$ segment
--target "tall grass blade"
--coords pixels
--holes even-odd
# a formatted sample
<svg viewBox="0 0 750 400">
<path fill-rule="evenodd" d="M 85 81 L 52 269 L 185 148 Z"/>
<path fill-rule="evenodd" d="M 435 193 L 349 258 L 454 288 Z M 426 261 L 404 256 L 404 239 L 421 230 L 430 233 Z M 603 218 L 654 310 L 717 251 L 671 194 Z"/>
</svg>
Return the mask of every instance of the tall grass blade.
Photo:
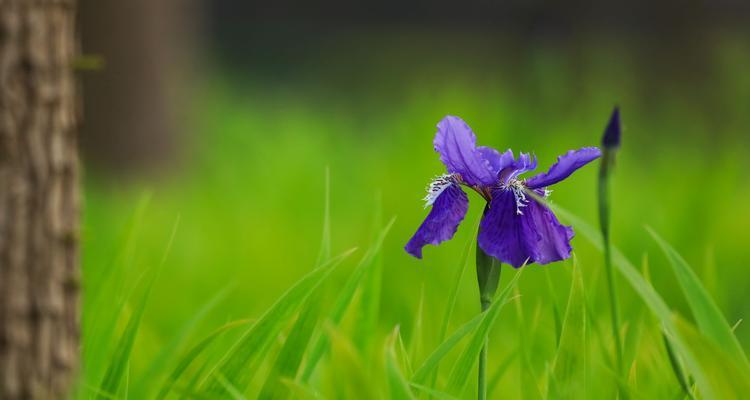
<svg viewBox="0 0 750 400">
<path fill-rule="evenodd" d="M 475 249 L 476 235 L 470 235 L 470 239 L 468 240 L 461 259 L 452 281 L 454 283 L 449 294 L 438 337 L 438 341 L 442 343 L 445 339 L 452 315 L 454 311 L 458 293 L 463 276 L 469 262 L 471 252 Z M 434 388 L 439 372 L 439 364 L 433 371 L 429 380 L 430 386 Z M 478 227 L 480 219 L 479 216 L 474 224 L 474 231 L 478 231 Z"/>
<path fill-rule="evenodd" d="M 160 263 L 153 271 L 141 297 L 135 307 L 127 325 L 120 339 L 103 378 L 99 388 L 100 392 L 117 395 L 121 383 L 128 368 L 131 354 L 144 312 L 154 284 L 159 275 L 160 270 L 163 266 L 170 251 L 179 225 L 179 216 L 174 225 L 166 248 Z"/>
<path fill-rule="evenodd" d="M 505 303 L 516 284 L 523 270 L 519 269 L 514 276 L 509 284 L 505 287 L 485 313 L 484 317 L 479 325 L 472 335 L 469 342 L 455 363 L 450 374 L 445 392 L 454 395 L 459 396 L 468 382 L 471 373 L 490 330 L 494 324 L 500 311 Z"/>
<path fill-rule="evenodd" d="M 198 356 L 220 336 L 227 331 L 233 328 L 243 325 L 251 323 L 251 320 L 241 320 L 231 322 L 217 329 L 199 342 L 184 354 L 173 371 L 166 379 L 155 399 L 159 400 L 164 399 L 182 375 Z"/>
<path fill-rule="evenodd" d="M 687 371 L 695 378 L 696 383 L 704 398 L 738 398 L 736 397 L 722 397 L 721 394 L 732 390 L 725 389 L 732 384 L 716 374 L 721 375 L 723 367 L 717 366 L 730 360 L 733 367 L 727 367 L 733 370 L 735 375 L 749 375 L 744 362 L 735 363 L 740 355 L 735 354 L 727 355 L 722 347 L 696 332 L 688 323 L 674 318 L 668 306 L 651 285 L 642 277 L 634 266 L 613 245 L 612 252 L 614 264 L 641 298 L 662 323 L 665 331 L 678 353 L 685 358 Z M 557 213 L 573 223 L 578 231 L 588 238 L 593 244 L 601 249 L 601 237 L 589 226 L 579 218 L 556 206 L 552 206 Z M 748 383 L 736 382 L 740 387 L 744 387 Z M 707 351 L 708 348 L 717 348 L 717 351 Z M 719 381 L 713 382 L 714 378 Z"/>
<path fill-rule="evenodd" d="M 489 380 L 487 390 L 488 398 L 494 398 L 493 393 L 495 389 L 515 359 L 518 354 L 517 350 L 512 352 L 501 362 L 492 376 Z"/>
<path fill-rule="evenodd" d="M 198 310 L 188 322 L 181 327 L 178 334 L 162 348 L 162 350 L 152 359 L 150 364 L 140 376 L 137 382 L 139 381 L 138 390 L 134 396 L 136 398 L 145 398 L 147 389 L 156 376 L 163 370 L 168 363 L 176 354 L 183 345 L 189 335 L 202 320 L 225 298 L 232 288 L 233 284 L 221 290 L 215 295 Z"/>
<path fill-rule="evenodd" d="M 331 237 L 330 202 L 330 168 L 326 166 L 325 173 L 325 186 L 324 209 L 323 227 L 322 230 L 320 250 L 316 262 L 316 266 L 320 266 L 327 260 L 331 258 Z"/>
<path fill-rule="evenodd" d="M 145 211 L 150 203 L 151 193 L 141 195 L 132 214 L 129 219 L 118 243 L 123 243 L 115 252 L 115 256 L 106 268 L 92 268 L 90 272 L 86 270 L 88 301 L 84 302 L 83 323 L 85 331 L 96 332 L 95 336 L 90 334 L 86 345 L 83 350 L 84 358 L 84 366 L 87 377 L 91 382 L 99 381 L 101 372 L 105 370 L 105 363 L 109 361 L 107 357 L 109 345 L 113 340 L 119 315 L 122 315 L 129 296 L 121 297 L 125 280 L 121 275 L 132 268 L 136 245 L 140 233 Z M 111 310 L 113 298 L 117 305 Z"/>
<path fill-rule="evenodd" d="M 441 391 L 422 385 L 417 384 L 412 382 L 410 386 L 431 397 L 440 400 L 460 400 L 456 397 Z"/>
<path fill-rule="evenodd" d="M 280 399 L 288 397 L 289 394 L 287 386 L 283 385 L 282 379 L 292 379 L 296 376 L 304 354 L 310 342 L 310 339 L 316 327 L 320 313 L 320 301 L 319 296 L 312 296 L 308 300 L 300 312 L 288 335 L 286 340 L 266 380 L 258 397 L 260 399 Z"/>
<path fill-rule="evenodd" d="M 397 326 L 386 341 L 384 354 L 385 362 L 387 383 L 389 391 L 389 398 L 396 400 L 411 400 L 415 399 L 408 382 L 404 376 L 399 366 L 396 355 L 395 348 L 395 343 L 397 342 L 399 334 L 399 330 Z"/>
<path fill-rule="evenodd" d="M 698 328 L 728 354 L 734 356 L 737 360 L 746 370 L 750 371 L 750 364 L 742 347 L 733 332 L 731 326 L 727 321 L 721 311 L 702 284 L 697 276 L 681 255 L 653 230 L 647 227 L 648 231 L 659 245 L 669 261 L 695 318 Z"/>
<path fill-rule="evenodd" d="M 360 310 L 356 316 L 357 320 L 354 324 L 354 341 L 360 352 L 364 352 L 376 346 L 367 347 L 375 337 L 375 332 L 377 331 L 382 287 L 383 269 L 383 260 L 382 253 L 377 253 L 371 265 L 365 275 L 360 286 L 359 306 Z M 383 223 L 382 199 L 379 194 L 375 203 L 374 212 L 372 234 L 372 241 L 376 240 Z"/>
<path fill-rule="evenodd" d="M 502 308 L 508 301 L 508 296 L 517 282 L 520 275 L 520 271 L 514 275 L 511 281 L 501 292 L 487 311 L 478 315 L 458 328 L 432 352 L 425 361 L 416 371 L 412 377 L 411 382 L 423 385 L 431 375 L 445 356 L 465 337 L 473 332 L 475 336 L 480 326 L 490 316 L 496 316 L 495 310 Z M 478 349 L 476 354 L 478 357 Z"/>
<path fill-rule="evenodd" d="M 675 342 L 676 346 L 681 347 L 688 368 L 692 371 L 703 398 L 708 399 L 736 399 L 745 398 L 750 392 L 750 373 L 739 364 L 736 356 L 728 353 L 707 337 L 699 332 L 689 323 L 677 315 L 673 315 L 673 324 L 680 339 Z"/>
<path fill-rule="evenodd" d="M 586 358 L 587 333 L 586 324 L 586 311 L 583 278 L 580 268 L 574 257 L 573 268 L 573 277 L 567 306 L 562 324 L 560 340 L 553 364 L 552 375 L 554 379 L 550 380 L 549 394 L 552 398 L 569 399 L 577 398 L 586 393 L 586 384 L 585 380 L 587 363 Z"/>
<path fill-rule="evenodd" d="M 330 260 L 309 273 L 299 280 L 278 299 L 239 339 L 209 373 L 208 377 L 221 375 L 236 388 L 243 392 L 254 376 L 257 369 L 257 365 L 267 354 L 270 349 L 272 341 L 300 306 L 330 275 L 334 268 L 350 255 L 355 250 L 350 250 Z M 226 391 L 224 385 L 213 379 L 205 389 L 206 394 L 221 394 Z"/>
<path fill-rule="evenodd" d="M 663 342 L 674 374 L 685 396 L 688 396 L 692 400 L 696 399 L 695 398 L 690 387 L 688 378 L 685 373 L 682 363 L 674 350 L 669 338 L 665 333 L 662 333 Z"/>
<path fill-rule="evenodd" d="M 394 217 L 381 231 L 376 240 L 357 266 L 354 271 L 341 290 L 333 308 L 327 318 L 331 324 L 336 325 L 341 321 L 356 292 L 367 270 L 372 264 L 374 260 L 379 253 L 386 236 L 395 222 Z M 299 379 L 302 382 L 307 382 L 310 378 L 322 356 L 323 356 L 326 350 L 328 337 L 320 335 L 311 348 L 307 356 L 306 362 Z"/>
</svg>

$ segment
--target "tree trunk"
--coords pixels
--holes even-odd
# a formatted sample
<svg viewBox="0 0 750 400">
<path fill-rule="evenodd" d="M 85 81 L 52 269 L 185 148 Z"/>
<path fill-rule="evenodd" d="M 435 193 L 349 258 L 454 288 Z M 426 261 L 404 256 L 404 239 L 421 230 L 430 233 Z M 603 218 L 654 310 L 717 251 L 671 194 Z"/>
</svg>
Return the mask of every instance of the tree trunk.
<svg viewBox="0 0 750 400">
<path fill-rule="evenodd" d="M 74 20 L 75 0 L 0 0 L 0 400 L 66 398 L 78 363 L 79 337 L 78 294 L 79 290 L 78 245 L 79 195 L 78 190 L 79 170 L 76 140 L 76 85 L 72 68 L 76 49 Z"/>
</svg>

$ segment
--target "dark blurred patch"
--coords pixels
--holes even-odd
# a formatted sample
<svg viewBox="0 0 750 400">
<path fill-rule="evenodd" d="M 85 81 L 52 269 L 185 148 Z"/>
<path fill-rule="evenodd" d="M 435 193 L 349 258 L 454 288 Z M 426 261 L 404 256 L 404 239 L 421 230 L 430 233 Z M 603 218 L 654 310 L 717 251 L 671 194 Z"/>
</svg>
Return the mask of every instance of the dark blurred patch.
<svg viewBox="0 0 750 400">
<path fill-rule="evenodd" d="M 123 2 L 85 0 L 80 3 L 80 19 L 83 53 L 100 57 L 104 67 L 96 71 L 86 71 L 83 76 L 84 121 L 81 135 L 85 158 L 100 167 L 117 171 L 126 171 L 135 168 L 160 166 L 172 159 L 181 127 L 179 105 L 180 87 L 185 84 L 187 54 L 190 47 L 196 20 L 190 2 L 178 0 L 135 0 Z"/>
</svg>

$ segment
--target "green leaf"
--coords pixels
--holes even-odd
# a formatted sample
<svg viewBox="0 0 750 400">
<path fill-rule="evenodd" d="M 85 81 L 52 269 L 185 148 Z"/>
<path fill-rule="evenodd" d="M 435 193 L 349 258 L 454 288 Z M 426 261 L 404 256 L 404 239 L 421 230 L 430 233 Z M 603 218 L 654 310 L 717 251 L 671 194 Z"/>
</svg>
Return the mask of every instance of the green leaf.
<svg viewBox="0 0 750 400">
<path fill-rule="evenodd" d="M 353 335 L 355 343 L 360 351 L 364 353 L 366 350 L 374 348 L 376 346 L 368 347 L 371 341 L 375 338 L 378 325 L 378 318 L 380 307 L 383 273 L 383 258 L 381 253 L 378 253 L 372 262 L 372 266 L 367 271 L 360 284 L 359 307 L 359 311 L 353 316 L 357 319 L 353 324 Z M 373 215 L 372 241 L 375 241 L 383 224 L 382 200 L 379 195 L 375 204 Z"/>
<path fill-rule="evenodd" d="M 727 363 L 727 371 L 734 375 L 750 375 L 742 361 L 737 365 L 738 354 L 727 355 L 724 349 L 709 339 L 700 335 L 688 324 L 674 317 L 669 308 L 652 286 L 644 279 L 633 265 L 612 245 L 612 252 L 614 264 L 645 303 L 663 324 L 666 333 L 677 352 L 685 358 L 687 371 L 695 378 L 697 386 L 704 398 L 710 399 L 739 398 L 750 391 L 745 389 L 750 379 L 743 381 L 728 381 L 722 377 L 724 370 L 721 363 Z M 557 206 L 551 206 L 557 214 L 572 222 L 579 231 L 601 250 L 602 243 L 601 236 L 583 221 Z M 740 397 L 734 396 L 725 397 L 725 393 L 741 393 Z"/>
<path fill-rule="evenodd" d="M 264 359 L 271 347 L 270 345 L 279 332 L 299 307 L 330 275 L 334 268 L 351 254 L 355 250 L 350 250 L 330 260 L 303 277 L 289 289 L 244 333 L 210 371 L 207 377 L 223 376 L 234 387 L 243 392 L 257 371 L 257 365 Z M 227 392 L 224 385 L 213 379 L 205 389 L 205 393 L 218 394 Z"/>
<path fill-rule="evenodd" d="M 469 254 L 475 246 L 476 239 L 476 235 L 470 235 L 470 238 L 467 242 L 464 252 L 453 279 L 454 284 L 451 289 L 442 320 L 438 337 L 438 342 L 443 342 L 447 333 L 450 321 L 454 310 L 461 281 L 470 259 Z M 430 386 L 434 387 L 437 379 L 439 368 L 439 364 L 432 372 L 429 380 Z M 478 218 L 474 225 L 475 227 L 474 232 L 478 229 L 480 219 Z"/>
<path fill-rule="evenodd" d="M 515 286 L 521 273 L 521 269 L 514 276 L 510 283 L 504 288 L 487 311 L 478 315 L 455 330 L 454 333 L 441 343 L 417 370 L 411 378 L 411 382 L 423 385 L 445 356 L 465 337 L 470 333 L 476 332 L 479 326 L 491 315 L 497 316 L 494 310 L 497 310 L 507 303 L 509 294 Z M 478 356 L 478 350 L 475 357 Z"/>
<path fill-rule="evenodd" d="M 381 231 L 378 237 L 371 247 L 362 259 L 342 289 L 327 319 L 331 324 L 336 325 L 342 320 L 346 310 L 352 301 L 357 289 L 361 282 L 367 270 L 372 264 L 375 258 L 380 252 L 383 243 L 387 234 L 395 221 L 394 217 Z M 307 382 L 312 375 L 319 361 L 327 349 L 327 337 L 320 334 L 309 351 L 307 360 L 300 377 L 300 382 Z"/>
<path fill-rule="evenodd" d="M 677 315 L 673 315 L 673 323 L 679 338 L 676 342 L 676 347 L 680 347 L 687 366 L 691 370 L 703 397 L 707 399 L 735 399 L 746 398 L 750 390 L 750 373 L 740 365 L 735 355 L 731 355 L 707 337 L 699 332 L 689 323 Z"/>
<path fill-rule="evenodd" d="M 446 392 L 455 396 L 459 396 L 468 382 L 468 378 L 476 363 L 480 352 L 488 335 L 509 295 L 516 284 L 523 270 L 519 269 L 514 276 L 512 280 L 499 295 L 485 313 L 484 317 L 471 337 L 469 342 L 466 346 L 454 365 L 449 376 Z"/>
<path fill-rule="evenodd" d="M 307 301 L 305 305 L 299 314 L 286 339 L 258 397 L 260 399 L 280 399 L 285 398 L 289 395 L 287 386 L 283 385 L 282 379 L 292 379 L 296 376 L 304 354 L 310 342 L 310 339 L 317 324 L 320 311 L 320 296 L 312 296 Z"/>
<path fill-rule="evenodd" d="M 156 397 L 157 400 L 160 400 L 166 397 L 175 384 L 185 371 L 200 354 L 220 336 L 229 329 L 246 324 L 250 323 L 252 320 L 240 320 L 231 322 L 217 329 L 205 338 L 192 347 L 180 360 L 175 368 L 165 381 Z"/>
<path fill-rule="evenodd" d="M 458 398 L 441 391 L 430 388 L 426 386 L 417 384 L 412 382 L 410 386 L 426 394 L 439 400 L 458 400 Z"/>
<path fill-rule="evenodd" d="M 552 398 L 561 399 L 569 399 L 578 398 L 586 393 L 585 377 L 586 373 L 586 346 L 587 342 L 586 315 L 583 280 L 580 268 L 574 258 L 573 267 L 573 276 L 566 310 L 562 325 L 560 340 L 553 364 L 552 375 L 550 382 L 549 392 Z"/>
<path fill-rule="evenodd" d="M 400 368 L 396 357 L 395 348 L 395 344 L 398 339 L 399 331 L 397 326 L 386 342 L 384 355 L 385 361 L 387 382 L 389 391 L 389 398 L 396 400 L 413 400 L 414 397 L 408 382 L 404 376 Z"/>
<path fill-rule="evenodd" d="M 102 394 L 107 394 L 116 396 L 121 383 L 128 366 L 130 356 L 145 308 L 153 286 L 154 281 L 153 277 L 147 285 L 145 291 L 139 300 L 121 337 L 99 388 L 100 394 L 97 398 L 108 398 Z"/>
<path fill-rule="evenodd" d="M 733 332 L 731 326 L 724 317 L 721 311 L 702 284 L 694 272 L 681 255 L 653 230 L 647 227 L 648 231 L 660 246 L 669 261 L 691 309 L 699 330 L 712 340 L 728 354 L 732 355 L 746 370 L 750 371 L 750 364 L 742 347 Z"/>
<path fill-rule="evenodd" d="M 139 377 L 138 391 L 130 396 L 137 398 L 145 398 L 147 389 L 153 381 L 155 376 L 163 371 L 168 362 L 183 346 L 188 336 L 198 324 L 212 310 L 226 297 L 233 285 L 229 285 L 220 291 L 215 295 L 198 310 L 188 322 L 183 325 L 176 336 L 171 340 L 156 354 L 147 368 Z"/>
<path fill-rule="evenodd" d="M 113 395 L 117 395 L 122 380 L 128 370 L 130 356 L 150 294 L 161 269 L 165 262 L 170 250 L 179 225 L 179 216 L 174 225 L 166 248 L 160 263 L 152 272 L 151 276 L 140 299 L 135 307 L 128 323 L 119 341 L 99 388 L 99 392 Z M 106 398 L 100 395 L 99 398 Z"/>
<path fill-rule="evenodd" d="M 325 186 L 324 209 L 323 227 L 322 229 L 320 249 L 316 263 L 316 267 L 323 265 L 323 263 L 331 257 L 331 233 L 330 210 L 330 168 L 326 166 L 325 173 Z"/>
</svg>

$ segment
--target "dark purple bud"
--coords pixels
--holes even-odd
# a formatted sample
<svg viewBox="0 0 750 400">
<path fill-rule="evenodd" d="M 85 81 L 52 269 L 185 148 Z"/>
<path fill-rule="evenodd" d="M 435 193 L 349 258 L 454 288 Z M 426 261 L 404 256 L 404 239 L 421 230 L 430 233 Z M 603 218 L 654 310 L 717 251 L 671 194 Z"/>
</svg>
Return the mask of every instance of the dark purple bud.
<svg viewBox="0 0 750 400">
<path fill-rule="evenodd" d="M 606 149 L 612 149 L 620 147 L 620 141 L 621 127 L 620 122 L 619 107 L 615 107 L 611 115 L 610 119 L 603 136 L 602 141 L 602 146 Z"/>
</svg>

